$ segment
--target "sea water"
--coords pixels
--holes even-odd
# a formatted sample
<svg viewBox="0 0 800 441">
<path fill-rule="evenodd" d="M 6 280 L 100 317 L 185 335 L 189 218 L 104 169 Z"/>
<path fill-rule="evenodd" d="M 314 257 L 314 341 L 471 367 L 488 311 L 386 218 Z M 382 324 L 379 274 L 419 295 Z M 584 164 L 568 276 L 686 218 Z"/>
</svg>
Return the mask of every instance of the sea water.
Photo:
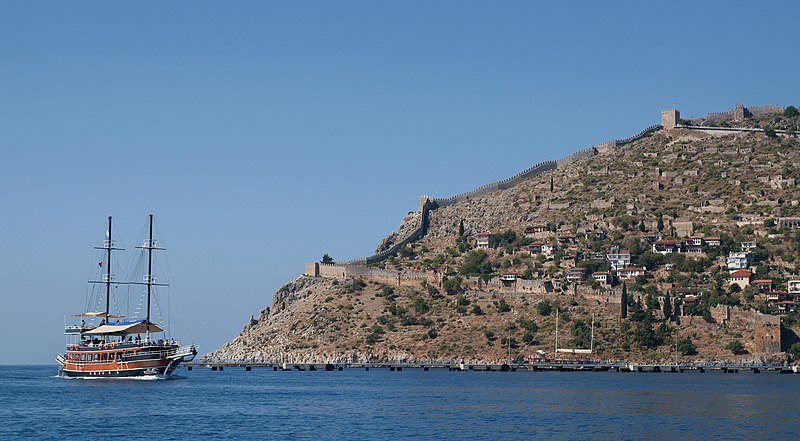
<svg viewBox="0 0 800 441">
<path fill-rule="evenodd" d="M 156 439 L 160 440 L 207 439 L 357 439 L 454 439 L 664 439 L 800 439 L 800 375 L 696 373 L 538 372 L 455 372 L 414 369 L 392 372 L 384 369 L 304 372 L 233 368 L 217 371 L 201 368 L 179 370 L 181 378 L 173 380 L 67 380 L 54 377 L 58 370 L 52 366 L 0 366 L 0 440 L 31 439 Z"/>
</svg>

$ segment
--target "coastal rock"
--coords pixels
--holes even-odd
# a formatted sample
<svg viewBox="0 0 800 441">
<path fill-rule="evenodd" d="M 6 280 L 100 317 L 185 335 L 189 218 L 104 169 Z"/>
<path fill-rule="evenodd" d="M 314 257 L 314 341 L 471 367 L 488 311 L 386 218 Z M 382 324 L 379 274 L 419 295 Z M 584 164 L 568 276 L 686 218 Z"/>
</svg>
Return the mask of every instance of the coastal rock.
<svg viewBox="0 0 800 441">
<path fill-rule="evenodd" d="M 604 154 L 580 159 L 507 189 L 472 197 L 466 201 L 430 211 L 428 235 L 408 247 L 412 252 L 368 266 L 327 273 L 332 278 L 303 276 L 280 288 L 273 296 L 272 310 L 264 309 L 247 323 L 239 337 L 203 357 L 209 361 L 265 361 L 462 360 L 495 363 L 511 358 L 532 360 L 540 355 L 552 358 L 556 332 L 555 314 L 542 314 L 537 306 L 545 301 L 560 312 L 559 347 L 586 348 L 589 343 L 573 324 L 595 322 L 592 359 L 655 361 L 674 360 L 673 336 L 690 337 L 698 353 L 679 357 L 681 361 L 719 360 L 756 361 L 784 360 L 780 316 L 756 313 L 764 301 L 728 291 L 724 256 L 716 250 L 650 259 L 646 281 L 628 281 L 630 299 L 652 318 L 652 331 L 665 333 L 646 347 L 637 343 L 641 335 L 649 335 L 638 321 L 620 320 L 620 287 L 602 287 L 588 280 L 577 286 L 566 282 L 568 269 L 581 265 L 601 269 L 604 255 L 612 245 L 646 254 L 653 236 L 671 238 L 681 230 L 673 222 L 694 226 L 694 235 L 726 237 L 728 249 L 736 249 L 738 241 L 758 238 L 760 251 L 767 262 L 759 276 L 782 281 L 797 266 L 780 256 L 796 255 L 795 241 L 780 240 L 767 222 L 777 217 L 800 217 L 800 205 L 785 203 L 776 207 L 759 201 L 797 201 L 800 191 L 796 185 L 772 185 L 765 172 L 750 172 L 778 166 L 780 180 L 800 179 L 800 143 L 795 137 L 776 141 L 759 134 L 696 137 L 678 130 L 660 132 Z M 477 233 L 513 231 L 517 238 L 524 238 L 527 226 L 550 224 L 551 230 L 526 239 L 555 243 L 562 239 L 557 256 L 531 255 L 524 240 L 485 249 L 485 266 L 463 269 L 475 246 Z M 744 307 L 708 305 L 708 314 L 692 316 L 682 307 L 671 309 L 687 292 L 707 299 L 710 293 L 731 304 L 738 302 Z M 386 250 L 420 225 L 420 211 L 405 215 L 398 228 L 381 241 L 377 251 Z M 747 352 L 735 355 L 724 345 L 739 339 Z M 497 276 L 507 273 L 534 278 L 505 283 Z M 744 144 L 750 149 L 748 155 L 730 155 L 719 152 L 736 151 Z M 671 316 L 664 318 L 664 299 L 670 301 Z M 800 333 L 797 325 L 791 325 L 785 335 Z M 464 237 L 458 237 L 458 225 L 464 221 Z M 597 240 L 595 230 L 604 234 Z"/>
</svg>

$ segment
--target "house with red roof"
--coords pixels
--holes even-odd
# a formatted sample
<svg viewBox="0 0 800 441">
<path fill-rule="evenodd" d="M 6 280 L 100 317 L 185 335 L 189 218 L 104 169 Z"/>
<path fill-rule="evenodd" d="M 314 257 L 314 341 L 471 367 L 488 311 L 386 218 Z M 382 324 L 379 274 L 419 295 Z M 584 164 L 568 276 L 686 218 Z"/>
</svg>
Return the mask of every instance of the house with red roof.
<svg viewBox="0 0 800 441">
<path fill-rule="evenodd" d="M 484 249 L 489 247 L 490 240 L 492 236 L 492 233 L 488 232 L 483 232 L 476 235 L 476 248 L 484 248 Z"/>
<path fill-rule="evenodd" d="M 773 281 L 770 279 L 757 279 L 750 282 L 750 286 L 752 286 L 758 293 L 765 294 L 771 291 L 773 286 Z"/>
<path fill-rule="evenodd" d="M 630 280 L 640 276 L 645 276 L 646 273 L 644 268 L 634 267 L 629 267 L 627 268 L 623 268 L 617 271 L 617 276 L 622 280 Z"/>
<path fill-rule="evenodd" d="M 743 289 L 750 285 L 750 280 L 751 274 L 749 270 L 745 269 L 742 269 L 731 272 L 729 276 L 729 286 L 735 284 L 739 285 Z"/>
</svg>

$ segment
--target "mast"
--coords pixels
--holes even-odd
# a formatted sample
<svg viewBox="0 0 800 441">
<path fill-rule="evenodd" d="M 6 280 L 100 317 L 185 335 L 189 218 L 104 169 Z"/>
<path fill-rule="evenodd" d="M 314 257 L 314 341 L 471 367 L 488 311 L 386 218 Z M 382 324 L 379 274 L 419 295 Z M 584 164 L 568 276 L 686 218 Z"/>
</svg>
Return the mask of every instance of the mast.
<svg viewBox="0 0 800 441">
<path fill-rule="evenodd" d="M 560 309 L 556 308 L 556 323 L 555 342 L 555 351 L 554 358 L 558 351 L 558 334 L 559 314 L 559 310 Z"/>
<path fill-rule="evenodd" d="M 125 249 L 115 247 L 112 238 L 112 216 L 108 216 L 108 228 L 106 234 L 107 238 L 103 242 L 103 246 L 99 247 L 94 247 L 94 249 L 106 251 L 105 261 L 100 261 L 101 267 L 104 263 L 106 267 L 105 275 L 101 273 L 101 280 L 97 281 L 89 281 L 89 283 L 98 284 L 105 284 L 106 290 L 104 316 L 104 320 L 107 324 L 110 320 L 110 288 L 112 284 L 118 285 L 128 283 L 126 282 L 116 282 L 111 272 L 112 260 L 112 251 L 124 250 Z"/>
<path fill-rule="evenodd" d="M 151 306 L 152 286 L 166 286 L 168 284 L 156 283 L 156 277 L 152 274 L 153 254 L 153 250 L 164 250 L 164 248 L 157 247 L 157 241 L 153 239 L 153 215 L 149 214 L 149 233 L 148 238 L 144 241 L 143 246 L 136 248 L 147 250 L 148 252 L 148 266 L 147 273 L 144 277 L 143 283 L 135 282 L 130 282 L 137 284 L 147 286 L 147 305 L 145 325 L 146 327 L 146 335 L 149 337 L 151 321 Z"/>
<path fill-rule="evenodd" d="M 147 287 L 147 304 L 146 327 L 146 332 L 149 336 L 150 328 L 151 296 L 152 276 L 152 262 L 153 240 L 153 216 L 151 213 L 149 216 L 149 238 L 147 246 L 148 250 L 148 264 Z"/>
<path fill-rule="evenodd" d="M 105 318 L 107 324 L 110 320 L 109 319 L 110 307 L 110 296 L 111 274 L 111 259 L 112 237 L 112 216 L 108 216 L 108 228 L 106 250 L 107 250 L 106 275 L 105 279 L 106 289 L 106 297 Z"/>
</svg>

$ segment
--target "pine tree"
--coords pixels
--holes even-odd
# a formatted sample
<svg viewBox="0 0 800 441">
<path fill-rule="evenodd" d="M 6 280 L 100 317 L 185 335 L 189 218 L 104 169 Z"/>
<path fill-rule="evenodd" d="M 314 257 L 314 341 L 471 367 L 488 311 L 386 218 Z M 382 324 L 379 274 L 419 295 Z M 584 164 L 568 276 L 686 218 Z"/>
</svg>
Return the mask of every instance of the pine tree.
<svg viewBox="0 0 800 441">
<path fill-rule="evenodd" d="M 553 192 L 554 190 L 554 180 L 553 176 L 551 176 L 550 183 L 550 191 Z"/>
<path fill-rule="evenodd" d="M 658 221 L 657 228 L 659 232 L 663 231 L 664 227 L 664 225 L 663 218 L 659 217 Z"/>
<path fill-rule="evenodd" d="M 627 317 L 627 309 L 628 303 L 627 288 L 625 283 L 623 283 L 621 297 L 621 318 L 624 319 Z"/>
<path fill-rule="evenodd" d="M 464 223 L 463 218 L 460 222 L 459 227 L 459 236 L 464 236 L 465 231 L 464 227 Z"/>
<path fill-rule="evenodd" d="M 662 310 L 664 315 L 665 320 L 667 320 L 671 318 L 672 314 L 672 303 L 668 296 L 667 298 L 664 299 L 664 302 L 662 306 Z"/>
</svg>

